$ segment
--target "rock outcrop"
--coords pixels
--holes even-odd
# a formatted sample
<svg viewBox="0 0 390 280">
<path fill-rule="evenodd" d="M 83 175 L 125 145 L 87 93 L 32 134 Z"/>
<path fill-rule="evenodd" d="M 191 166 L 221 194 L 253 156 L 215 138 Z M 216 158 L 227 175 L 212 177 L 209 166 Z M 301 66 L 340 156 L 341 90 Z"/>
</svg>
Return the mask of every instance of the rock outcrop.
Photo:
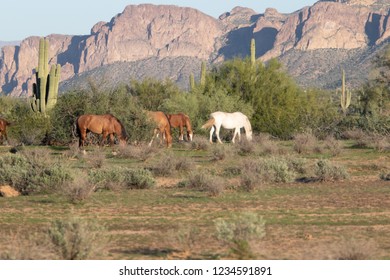
<svg viewBox="0 0 390 280">
<path fill-rule="evenodd" d="M 165 58 L 194 58 L 188 61 L 208 60 L 209 64 L 239 56 L 244 57 L 249 55 L 249 46 L 251 38 L 256 38 L 256 56 L 265 61 L 273 57 L 283 57 L 292 53 L 299 53 L 300 61 L 309 62 L 303 57 L 305 53 L 312 55 L 314 51 L 329 50 L 336 54 L 339 49 L 343 54 L 343 62 L 348 59 L 346 52 L 351 51 L 367 57 L 367 52 L 371 53 L 374 48 L 390 41 L 390 5 L 387 0 L 322 0 L 309 7 L 305 7 L 291 14 L 283 14 L 272 8 L 267 9 L 262 15 L 248 8 L 238 7 L 216 19 L 191 8 L 184 8 L 168 5 L 157 6 L 148 4 L 127 6 L 124 11 L 116 16 L 109 22 L 99 22 L 92 27 L 91 34 L 83 36 L 59 35 L 49 35 L 50 53 L 50 64 L 60 63 L 62 67 L 62 81 L 103 66 L 124 62 L 134 62 L 152 58 L 161 60 Z M 38 58 L 39 37 L 29 37 L 16 46 L 2 46 L 0 57 L 0 91 L 15 96 L 26 96 L 31 95 L 34 72 Z M 285 58 L 284 62 L 298 61 L 297 59 Z M 294 75 L 299 76 L 300 72 L 294 71 Z M 292 69 L 292 65 L 287 65 L 287 69 Z"/>
<path fill-rule="evenodd" d="M 337 2 L 322 1 L 317 3 L 311 7 L 307 7 L 289 16 L 277 34 L 273 48 L 263 57 L 264 60 L 281 55 L 291 49 L 306 51 L 321 49 L 352 49 L 363 48 L 378 44 L 388 39 L 390 30 L 389 13 L 379 13 L 373 12 L 368 6 L 352 6 Z"/>
</svg>

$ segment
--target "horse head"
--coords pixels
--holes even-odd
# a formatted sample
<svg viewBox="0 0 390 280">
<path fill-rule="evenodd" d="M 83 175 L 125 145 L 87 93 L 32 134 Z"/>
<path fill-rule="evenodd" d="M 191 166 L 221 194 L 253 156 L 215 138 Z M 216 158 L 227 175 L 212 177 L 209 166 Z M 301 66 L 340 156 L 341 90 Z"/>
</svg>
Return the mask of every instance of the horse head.
<svg viewBox="0 0 390 280">
<path fill-rule="evenodd" d="M 189 141 L 193 141 L 193 132 L 191 123 L 189 117 L 186 115 L 184 115 L 186 127 L 187 133 L 187 137 Z"/>
<path fill-rule="evenodd" d="M 119 142 L 121 146 L 125 146 L 127 142 L 128 138 L 128 136 L 125 128 L 123 124 L 117 119 L 118 123 L 119 121 L 120 127 L 120 131 L 121 132 L 117 133 L 119 140 Z"/>
<path fill-rule="evenodd" d="M 252 141 L 252 128 L 249 120 L 246 116 L 246 122 L 244 126 L 245 130 L 246 137 L 248 141 Z"/>
</svg>

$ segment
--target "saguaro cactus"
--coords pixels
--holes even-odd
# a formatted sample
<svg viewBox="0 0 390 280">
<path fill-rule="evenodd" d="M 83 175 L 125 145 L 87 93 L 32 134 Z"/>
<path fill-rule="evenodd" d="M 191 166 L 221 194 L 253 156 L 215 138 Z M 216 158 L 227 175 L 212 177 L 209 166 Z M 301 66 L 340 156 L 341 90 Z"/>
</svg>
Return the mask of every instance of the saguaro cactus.
<svg viewBox="0 0 390 280">
<path fill-rule="evenodd" d="M 190 83 L 190 89 L 192 92 L 195 88 L 195 82 L 194 75 L 192 72 L 189 77 Z"/>
<path fill-rule="evenodd" d="M 51 66 L 50 70 L 49 72 L 48 57 L 48 46 L 49 44 L 47 39 L 41 37 L 39 44 L 39 53 L 38 66 L 36 70 L 36 83 L 33 84 L 33 95 L 31 103 L 32 111 L 44 113 L 45 115 L 47 110 L 49 110 L 53 108 L 57 101 L 58 91 L 58 87 L 60 79 L 60 75 L 61 67 L 59 64 Z"/>
<path fill-rule="evenodd" d="M 201 66 L 201 71 L 200 84 L 201 86 L 205 86 L 206 82 L 206 65 L 205 61 L 202 61 Z"/>
<path fill-rule="evenodd" d="M 251 64 L 252 66 L 255 65 L 256 57 L 255 39 L 253 37 L 251 40 L 250 50 L 250 54 Z"/>
<path fill-rule="evenodd" d="M 344 114 L 346 114 L 348 108 L 351 102 L 351 91 L 346 89 L 345 82 L 345 72 L 346 71 L 342 70 L 342 84 L 340 102 L 341 100 L 341 107 Z"/>
</svg>

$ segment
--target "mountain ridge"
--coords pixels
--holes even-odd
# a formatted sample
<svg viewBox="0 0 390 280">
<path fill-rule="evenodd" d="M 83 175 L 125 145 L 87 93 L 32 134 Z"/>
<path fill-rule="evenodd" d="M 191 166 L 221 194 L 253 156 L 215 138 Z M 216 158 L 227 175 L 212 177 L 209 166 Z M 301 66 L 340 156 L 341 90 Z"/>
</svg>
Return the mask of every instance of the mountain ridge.
<svg viewBox="0 0 390 280">
<path fill-rule="evenodd" d="M 185 88 L 184 81 L 188 81 L 189 69 L 195 71 L 200 69 L 200 61 L 208 61 L 211 65 L 236 57 L 245 57 L 249 55 L 249 46 L 251 38 L 256 39 L 256 56 L 263 61 L 276 57 L 283 63 L 290 74 L 304 87 L 315 86 L 326 88 L 333 88 L 339 79 L 339 71 L 335 70 L 343 65 L 352 84 L 359 84 L 367 78 L 370 59 L 390 41 L 390 5 L 381 0 L 323 0 L 289 14 L 283 14 L 272 8 L 266 9 L 264 13 L 259 14 L 249 8 L 237 7 L 228 12 L 222 14 L 216 19 L 193 8 L 186 8 L 170 5 L 158 5 L 146 4 L 126 6 L 122 13 L 117 14 L 108 22 L 98 22 L 92 27 L 89 35 L 78 36 L 53 34 L 48 36 L 50 44 L 50 64 L 59 63 L 62 67 L 62 83 L 73 78 L 71 85 L 78 78 L 84 78 L 95 69 L 117 63 L 114 69 L 120 73 L 118 66 L 121 62 L 129 62 L 136 70 L 130 72 L 136 76 L 137 68 L 141 73 L 155 72 L 153 67 L 164 69 L 156 78 L 165 79 L 164 72 L 173 77 L 180 77 L 180 84 Z M 37 65 L 39 36 L 25 38 L 18 46 L 3 46 L 0 58 L 0 88 L 4 93 L 14 96 L 30 96 L 34 80 L 34 69 Z M 195 64 L 190 67 L 168 68 L 181 65 L 181 61 L 173 64 L 172 59 Z M 321 61 L 326 67 L 317 65 Z M 143 67 L 142 61 L 149 61 Z M 331 55 L 331 59 L 322 58 Z M 362 73 L 362 68 L 368 71 Z"/>
</svg>

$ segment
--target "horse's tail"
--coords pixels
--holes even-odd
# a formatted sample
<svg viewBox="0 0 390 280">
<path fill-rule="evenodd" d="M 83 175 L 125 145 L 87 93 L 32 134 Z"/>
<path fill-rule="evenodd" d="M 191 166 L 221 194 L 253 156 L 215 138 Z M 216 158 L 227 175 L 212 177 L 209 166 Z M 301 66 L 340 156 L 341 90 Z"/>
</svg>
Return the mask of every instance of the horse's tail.
<svg viewBox="0 0 390 280">
<path fill-rule="evenodd" d="M 210 119 L 200 128 L 205 129 L 212 127 L 215 123 L 215 120 L 216 119 L 212 118 Z"/>
<path fill-rule="evenodd" d="M 73 127 L 73 135 L 77 137 L 80 137 L 81 135 L 80 129 L 78 123 L 79 117 L 81 116 L 78 116 L 74 122 Z"/>
</svg>

